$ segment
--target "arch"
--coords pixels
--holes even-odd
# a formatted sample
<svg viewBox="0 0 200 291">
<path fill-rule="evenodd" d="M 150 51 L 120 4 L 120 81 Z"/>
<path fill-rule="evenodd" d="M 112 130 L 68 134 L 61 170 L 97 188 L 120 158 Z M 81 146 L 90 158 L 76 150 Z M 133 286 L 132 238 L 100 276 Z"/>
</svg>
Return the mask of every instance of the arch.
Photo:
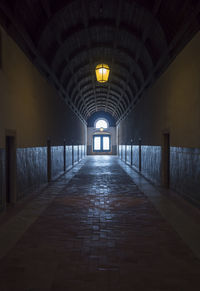
<svg viewBox="0 0 200 291">
<path fill-rule="evenodd" d="M 111 88 L 109 92 L 109 94 L 108 96 L 108 91 L 105 89 L 104 91 L 103 89 L 99 91 L 96 91 L 96 96 L 95 94 L 96 98 L 95 96 L 94 100 L 95 103 L 95 97 L 97 100 L 98 96 L 103 95 L 107 96 L 108 100 L 110 95 L 112 99 L 112 97 L 115 99 L 120 100 L 118 99 L 123 99 L 123 103 L 125 107 L 131 102 L 128 99 L 124 98 L 124 96 L 120 94 L 115 90 Z M 87 91 L 87 94 L 83 94 L 85 95 L 77 101 L 79 102 L 75 103 L 78 109 L 80 105 L 80 104 L 84 102 L 87 98 L 92 96 L 93 95 L 94 97 L 94 94 L 93 89 L 91 89 Z"/>
<path fill-rule="evenodd" d="M 148 59 L 149 63 L 152 67 L 154 63 L 151 56 L 152 52 L 150 51 L 151 47 L 147 46 L 146 45 L 139 37 L 141 32 L 136 32 L 135 30 L 133 35 L 133 27 L 131 27 L 127 24 L 124 23 L 124 25 L 121 25 L 118 31 L 119 34 L 123 34 L 126 33 L 131 40 L 130 43 L 136 43 L 136 51 L 139 47 L 142 49 L 143 53 Z M 56 59 L 59 58 L 60 54 L 62 54 L 65 47 L 70 41 L 70 39 L 72 39 L 78 35 L 77 38 L 79 38 L 79 34 L 81 35 L 85 34 L 85 27 L 78 25 L 77 30 L 72 29 L 68 35 L 67 34 L 63 40 L 61 36 L 61 41 L 62 43 L 55 52 L 51 62 L 52 65 L 56 63 Z M 105 28 L 106 29 L 110 28 L 114 31 L 116 30 L 116 26 L 115 22 L 106 24 L 106 23 L 105 19 L 104 22 L 95 23 L 95 24 L 90 23 L 89 32 L 90 34 L 90 30 L 95 29 L 95 31 L 99 29 L 101 30 Z M 133 58 L 134 59 L 135 58 L 135 54 L 134 54 L 130 51 L 130 47 L 129 49 L 123 47 L 121 43 L 120 42 L 120 46 L 117 46 L 117 49 Z M 73 59 L 82 48 L 78 48 L 78 50 L 74 49 L 73 48 L 73 52 L 68 54 L 68 57 L 70 60 Z M 105 43 L 109 48 L 109 46 L 113 48 L 113 41 L 110 42 L 102 43 L 98 43 L 98 47 L 105 47 Z M 94 42 L 94 44 L 89 48 L 92 48 L 96 46 L 96 42 Z M 86 49 L 88 49 L 87 45 L 86 44 Z M 91 33 L 92 35 L 92 30 Z"/>
<path fill-rule="evenodd" d="M 115 73 L 114 71 L 114 75 L 118 75 L 119 80 L 121 76 L 121 78 L 126 80 L 127 78 L 127 76 L 131 76 L 132 78 L 135 89 L 134 92 L 131 93 L 135 94 L 137 90 L 138 91 L 141 84 L 142 84 L 139 80 L 138 82 L 138 77 L 132 71 L 132 74 L 128 71 L 126 67 L 118 62 L 115 62 L 115 66 L 114 67 L 118 73 Z M 86 69 L 89 67 L 89 64 L 87 63 L 73 73 L 73 77 L 71 73 L 71 75 L 69 78 L 68 85 L 66 85 L 67 89 L 66 87 L 67 92 L 69 92 L 69 87 L 72 82 L 72 84 L 73 87 L 77 87 L 77 84 L 74 85 L 73 83 L 76 76 L 77 75 L 81 74 L 80 78 L 77 81 L 77 83 L 81 82 L 82 78 L 92 78 L 90 74 L 89 76 L 87 73 L 89 70 Z M 111 77 L 113 73 L 113 71 L 112 70 L 111 73 Z M 76 104 L 76 100 L 75 98 L 75 102 Z M 81 72 L 83 71 L 84 73 Z"/>
<path fill-rule="evenodd" d="M 135 96 L 136 91 L 134 92 L 133 88 L 127 83 L 125 83 L 125 81 L 122 77 L 120 80 L 120 77 L 116 74 L 113 71 L 112 75 L 113 83 L 112 80 L 110 84 L 122 84 L 123 88 L 126 88 L 129 95 L 128 95 L 132 100 L 133 94 L 133 92 Z M 85 89 L 83 88 L 90 89 L 88 88 L 93 88 L 93 84 L 94 85 L 90 77 L 89 79 L 87 75 L 85 75 L 85 77 L 81 79 L 81 80 L 79 83 L 80 89 L 81 91 Z M 80 91 L 79 90 L 76 86 L 72 86 L 72 91 L 68 91 L 70 92 L 68 93 L 73 102 L 76 104 L 77 94 L 75 93 Z M 130 98 L 126 98 L 128 99 L 129 102 L 130 100 Z"/>
<path fill-rule="evenodd" d="M 75 59 L 76 61 L 86 59 L 85 64 L 88 64 L 88 67 L 90 63 L 89 58 L 94 64 L 94 68 L 99 61 L 99 57 L 94 57 L 96 58 L 88 57 L 91 55 L 91 51 L 95 56 L 99 55 L 99 50 L 104 49 L 107 51 L 107 59 L 105 57 L 105 62 L 109 64 L 111 59 L 113 58 L 113 45 L 104 44 L 100 45 L 102 46 L 96 45 L 90 48 L 86 47 L 88 46 L 80 47 L 79 48 L 77 52 L 76 52 L 74 57 L 70 60 L 63 70 L 62 74 L 61 75 L 60 81 L 63 82 L 66 72 L 70 67 L 71 69 Z M 118 65 L 122 65 L 123 59 L 125 64 L 124 65 L 128 66 L 128 73 L 129 75 L 133 68 L 134 68 L 135 73 L 136 71 L 138 75 L 141 82 L 144 82 L 145 76 L 143 75 L 143 71 L 136 61 L 135 56 L 131 56 L 126 53 L 128 52 L 123 52 L 122 55 L 124 57 L 119 57 L 115 51 L 115 55 L 116 61 Z M 75 65 L 72 70 L 73 72 L 77 70 L 78 70 L 84 66 L 79 62 L 78 68 L 76 70 Z M 118 58 L 122 62 L 117 62 Z M 98 51 L 98 52 L 95 52 L 95 50 Z M 111 57 L 109 58 L 108 57 L 109 55 Z M 109 50 L 109 54 L 108 53 Z"/>
<path fill-rule="evenodd" d="M 87 105 L 88 106 L 92 104 L 94 104 L 94 107 L 97 103 L 99 103 L 97 104 L 102 103 L 103 106 L 103 103 L 101 99 L 100 100 L 96 100 L 96 103 L 95 100 L 91 99 L 91 101 L 90 101 L 85 104 L 85 102 L 82 102 L 80 106 L 76 108 L 78 108 L 80 110 Z M 119 99 L 118 99 L 117 102 L 120 100 L 120 101 L 118 105 L 118 108 L 117 108 L 122 114 L 123 112 L 123 111 L 128 107 L 123 105 L 125 104 L 120 104 L 120 102 L 124 102 L 123 101 L 123 99 Z M 107 99 L 107 105 L 110 104 L 112 104 L 115 108 L 116 106 L 116 102 L 117 101 L 113 101 L 109 99 Z"/>
<path fill-rule="evenodd" d="M 98 104 L 91 103 L 91 104 L 87 106 L 87 111 L 90 113 L 94 108 L 95 112 L 97 108 L 104 108 L 105 111 L 105 107 L 102 106 L 102 103 Z M 118 112 L 119 109 L 117 107 L 117 111 L 114 106 L 114 105 L 109 103 L 108 105 L 107 103 L 107 109 L 109 109 L 113 115 L 114 112 L 116 116 L 117 115 L 119 116 L 117 117 L 122 116 L 120 115 L 124 112 Z M 82 111 L 80 111 L 81 113 L 86 111 L 86 108 L 84 107 L 83 106 Z"/>
<path fill-rule="evenodd" d="M 99 118 L 95 121 L 94 126 L 97 130 L 98 129 L 102 128 L 106 129 L 109 128 L 109 123 L 107 119 L 105 118 Z"/>
<path fill-rule="evenodd" d="M 66 4 L 66 2 L 55 2 L 55 6 L 54 8 L 56 11 L 48 20 L 45 24 L 45 21 L 40 29 L 40 33 L 36 34 L 39 36 L 38 39 L 37 44 L 38 42 L 38 49 L 45 39 L 46 35 L 48 35 L 48 31 L 58 23 L 59 23 L 58 19 L 61 19 L 72 6 L 72 5 L 76 4 L 76 1 L 72 0 L 68 0 Z M 146 3 L 142 0 L 142 4 L 134 1 L 129 5 L 131 6 L 135 5 L 138 9 L 142 10 L 149 20 L 150 23 L 155 23 L 155 25 L 159 27 L 163 34 L 164 39 L 165 35 L 164 30 L 161 24 L 155 17 L 152 12 L 149 8 L 148 1 Z M 131 1 L 125 0 L 125 1 L 128 5 Z M 69 31 L 72 30 L 73 26 L 68 28 Z M 108 18 L 108 22 L 110 22 L 109 20 Z M 93 21 L 95 21 L 94 18 Z M 78 11 L 78 6 L 77 9 Z M 91 18 L 90 21 L 91 23 Z"/>
</svg>

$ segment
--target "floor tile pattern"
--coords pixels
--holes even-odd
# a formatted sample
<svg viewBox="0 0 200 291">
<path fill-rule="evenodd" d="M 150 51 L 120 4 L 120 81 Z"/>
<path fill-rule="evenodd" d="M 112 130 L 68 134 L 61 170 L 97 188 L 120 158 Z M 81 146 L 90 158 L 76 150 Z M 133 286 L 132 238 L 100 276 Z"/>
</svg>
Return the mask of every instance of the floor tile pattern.
<svg viewBox="0 0 200 291">
<path fill-rule="evenodd" d="M 139 290 L 162 291 L 170 291 L 199 290 L 200 262 L 181 239 L 175 231 L 164 219 L 148 199 L 119 165 L 116 158 L 99 156 L 88 158 L 85 164 L 67 184 L 67 174 L 60 177 L 49 190 L 54 197 L 35 222 L 31 224 L 18 241 L 0 261 L 0 291 L 48 291 L 66 290 L 73 291 L 113 291 L 135 291 Z"/>
</svg>

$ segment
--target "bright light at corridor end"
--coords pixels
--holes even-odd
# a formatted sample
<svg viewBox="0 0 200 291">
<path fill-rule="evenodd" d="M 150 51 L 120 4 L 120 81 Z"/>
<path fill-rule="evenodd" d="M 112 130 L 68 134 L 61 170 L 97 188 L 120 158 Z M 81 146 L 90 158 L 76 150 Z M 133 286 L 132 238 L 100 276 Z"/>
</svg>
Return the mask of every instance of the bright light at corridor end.
<svg viewBox="0 0 200 291">
<path fill-rule="evenodd" d="M 103 83 L 107 82 L 109 77 L 110 70 L 108 65 L 106 64 L 100 64 L 96 66 L 96 77 L 98 82 Z"/>
</svg>

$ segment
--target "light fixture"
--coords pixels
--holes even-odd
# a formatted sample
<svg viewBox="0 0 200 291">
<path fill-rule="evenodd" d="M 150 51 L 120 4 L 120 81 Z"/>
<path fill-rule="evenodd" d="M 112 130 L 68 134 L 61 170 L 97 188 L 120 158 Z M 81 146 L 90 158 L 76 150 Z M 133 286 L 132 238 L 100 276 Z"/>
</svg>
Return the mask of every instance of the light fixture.
<svg viewBox="0 0 200 291">
<path fill-rule="evenodd" d="M 102 128 L 101 126 L 100 131 L 103 132 L 104 130 L 103 126 Z"/>
<path fill-rule="evenodd" d="M 96 77 L 98 82 L 103 83 L 107 82 L 109 77 L 110 70 L 108 65 L 104 64 L 100 64 L 96 66 Z"/>
</svg>

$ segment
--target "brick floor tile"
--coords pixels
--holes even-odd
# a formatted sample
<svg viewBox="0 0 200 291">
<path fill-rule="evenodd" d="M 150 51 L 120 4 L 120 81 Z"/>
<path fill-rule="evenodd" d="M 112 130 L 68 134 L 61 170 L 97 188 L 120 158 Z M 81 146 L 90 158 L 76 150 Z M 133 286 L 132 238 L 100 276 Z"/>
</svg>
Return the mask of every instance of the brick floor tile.
<svg viewBox="0 0 200 291">
<path fill-rule="evenodd" d="M 89 159 L 70 181 L 65 174 L 47 188 L 45 195 L 35 199 L 40 203 L 47 203 L 36 219 L 0 261 L 0 291 L 29 291 L 63 291 L 91 291 L 134 291 L 144 290 L 151 291 L 178 291 L 199 290 L 200 262 L 181 239 L 168 222 L 164 220 L 148 199 L 138 188 L 132 180 L 118 164 L 115 158 L 94 157 Z"/>
</svg>

